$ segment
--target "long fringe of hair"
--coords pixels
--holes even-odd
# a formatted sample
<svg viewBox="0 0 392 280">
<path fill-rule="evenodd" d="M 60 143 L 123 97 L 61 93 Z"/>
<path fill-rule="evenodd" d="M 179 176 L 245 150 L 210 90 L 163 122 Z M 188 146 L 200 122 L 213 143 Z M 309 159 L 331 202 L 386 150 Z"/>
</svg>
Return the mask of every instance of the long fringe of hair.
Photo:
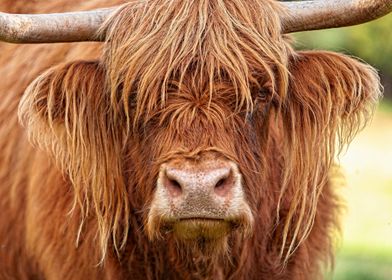
<svg viewBox="0 0 392 280">
<path fill-rule="evenodd" d="M 22 122 L 27 129 L 31 141 L 50 153 L 59 167 L 70 180 L 75 192 L 74 208 L 80 206 L 82 219 L 77 238 L 78 243 L 86 220 L 90 219 L 92 210 L 97 218 L 99 241 L 103 256 L 105 257 L 110 237 L 115 245 L 117 250 L 124 245 L 127 238 L 127 232 L 123 228 L 128 228 L 129 216 L 129 205 L 127 193 L 123 178 L 121 159 L 121 141 L 122 134 L 111 121 L 109 96 L 104 93 L 104 69 L 98 62 L 86 62 L 82 61 L 64 65 L 60 65 L 45 72 L 30 85 L 20 103 L 19 110 L 19 115 Z"/>
<path fill-rule="evenodd" d="M 284 162 L 278 211 L 286 195 L 290 198 L 290 205 L 285 217 L 282 238 L 281 256 L 285 256 L 286 261 L 305 240 L 311 232 L 317 211 L 319 198 L 326 184 L 335 160 L 353 138 L 367 123 L 372 117 L 374 108 L 381 95 L 381 88 L 377 73 L 373 68 L 354 59 L 330 52 L 307 51 L 298 53 L 293 55 L 289 64 L 291 76 L 287 99 L 282 107 L 281 113 L 282 131 L 282 147 Z"/>
</svg>

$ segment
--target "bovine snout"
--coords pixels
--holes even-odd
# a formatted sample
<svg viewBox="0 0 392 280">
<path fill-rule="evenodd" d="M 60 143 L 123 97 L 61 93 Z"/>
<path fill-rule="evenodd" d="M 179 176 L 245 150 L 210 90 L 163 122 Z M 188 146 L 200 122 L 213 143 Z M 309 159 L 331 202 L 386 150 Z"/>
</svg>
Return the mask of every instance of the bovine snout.
<svg viewBox="0 0 392 280">
<path fill-rule="evenodd" d="M 214 162 L 204 162 L 202 165 L 191 168 L 184 168 L 168 165 L 163 168 L 161 176 L 161 182 L 164 188 L 166 189 L 172 200 L 196 199 L 200 201 L 205 200 L 209 200 L 230 199 L 231 192 L 234 186 L 240 184 L 240 178 L 237 173 L 237 171 L 229 162 L 225 162 L 218 166 L 214 166 Z"/>
<path fill-rule="evenodd" d="M 189 240 L 201 237 L 207 239 L 216 239 L 226 235 L 236 228 L 244 228 L 248 229 L 252 227 L 253 219 L 250 208 L 246 200 L 242 183 L 242 176 L 236 163 L 225 158 L 220 158 L 213 154 L 207 154 L 197 159 L 177 158 L 162 164 L 160 170 L 155 193 L 148 219 L 148 229 L 150 237 L 163 230 L 167 233 L 172 232 L 178 237 Z"/>
</svg>

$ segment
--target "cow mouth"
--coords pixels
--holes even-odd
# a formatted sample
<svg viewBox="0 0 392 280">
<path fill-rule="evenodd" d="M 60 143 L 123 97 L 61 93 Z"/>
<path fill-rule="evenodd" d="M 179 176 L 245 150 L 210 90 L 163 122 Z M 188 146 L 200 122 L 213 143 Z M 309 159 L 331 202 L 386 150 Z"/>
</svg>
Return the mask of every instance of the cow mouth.
<svg viewBox="0 0 392 280">
<path fill-rule="evenodd" d="M 156 238 L 163 238 L 171 236 L 180 241 L 201 241 L 206 242 L 210 241 L 215 242 L 220 239 L 224 239 L 228 236 L 235 232 L 239 233 L 243 238 L 247 238 L 252 234 L 253 222 L 247 215 L 242 215 L 227 217 L 218 217 L 214 215 L 209 216 L 191 215 L 177 217 L 173 216 L 163 216 L 152 216 L 147 224 L 147 228 L 149 236 L 152 240 Z"/>
<path fill-rule="evenodd" d="M 223 219 L 215 218 L 193 217 L 189 218 L 183 218 L 178 220 L 172 224 L 172 230 L 175 236 L 180 239 L 185 240 L 192 240 L 199 239 L 214 240 L 219 239 L 229 234 L 233 229 L 233 224 L 230 222 Z"/>
<path fill-rule="evenodd" d="M 179 217 L 178 222 L 208 222 L 206 223 L 213 222 L 223 222 L 226 220 L 222 218 L 218 218 L 202 217 L 188 217 L 186 218 L 180 218 Z"/>
</svg>

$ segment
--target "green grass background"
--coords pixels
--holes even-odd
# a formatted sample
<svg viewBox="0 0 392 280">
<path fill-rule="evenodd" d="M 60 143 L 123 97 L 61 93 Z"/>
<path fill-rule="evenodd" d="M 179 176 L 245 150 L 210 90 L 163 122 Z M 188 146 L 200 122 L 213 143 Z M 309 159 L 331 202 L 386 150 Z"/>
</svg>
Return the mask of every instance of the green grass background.
<svg viewBox="0 0 392 280">
<path fill-rule="evenodd" d="M 383 102 L 379 107 L 371 124 L 357 136 L 346 153 L 339 158 L 345 174 L 347 186 L 342 189 L 346 203 L 346 212 L 343 218 L 343 237 L 341 241 L 336 260 L 334 273 L 326 279 L 341 280 L 392 280 L 392 103 Z"/>
</svg>

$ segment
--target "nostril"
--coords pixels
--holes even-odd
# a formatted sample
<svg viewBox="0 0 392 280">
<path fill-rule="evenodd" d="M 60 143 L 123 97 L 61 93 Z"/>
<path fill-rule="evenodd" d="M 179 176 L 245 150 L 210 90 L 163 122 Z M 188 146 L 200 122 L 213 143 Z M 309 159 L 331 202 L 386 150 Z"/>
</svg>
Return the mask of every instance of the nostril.
<svg viewBox="0 0 392 280">
<path fill-rule="evenodd" d="M 226 182 L 226 178 L 224 178 L 220 179 L 217 183 L 216 182 L 215 189 L 220 189 L 224 188 L 224 186 Z"/>
<path fill-rule="evenodd" d="M 169 183 L 173 186 L 173 188 L 180 190 L 182 189 L 180 183 L 179 184 L 176 180 L 172 179 L 169 179 Z"/>
<path fill-rule="evenodd" d="M 215 193 L 220 196 L 224 197 L 227 196 L 227 195 L 230 190 L 232 186 L 232 181 L 231 176 L 229 176 L 227 177 L 222 178 L 215 184 L 214 189 Z"/>
<path fill-rule="evenodd" d="M 182 193 L 182 189 L 181 185 L 177 180 L 173 179 L 166 178 L 165 181 L 165 185 L 167 189 L 171 195 L 171 196 L 176 197 L 180 196 Z"/>
</svg>

